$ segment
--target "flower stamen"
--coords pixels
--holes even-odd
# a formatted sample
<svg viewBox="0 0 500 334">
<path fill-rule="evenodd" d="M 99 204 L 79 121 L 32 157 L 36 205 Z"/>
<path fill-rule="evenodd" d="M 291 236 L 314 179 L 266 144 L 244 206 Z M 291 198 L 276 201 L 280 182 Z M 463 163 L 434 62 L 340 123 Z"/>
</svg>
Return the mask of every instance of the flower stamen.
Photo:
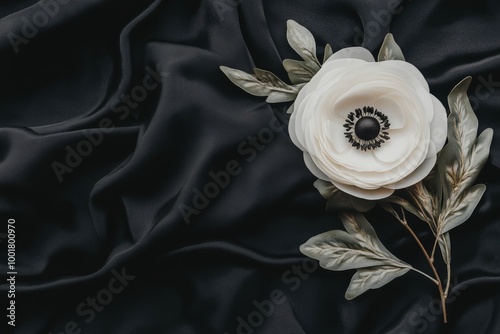
<svg viewBox="0 0 500 334">
<path fill-rule="evenodd" d="M 346 129 L 345 136 L 354 147 L 363 151 L 372 150 L 381 147 L 381 145 L 390 139 L 388 130 L 390 129 L 390 124 L 387 116 L 371 106 L 364 106 L 362 109 L 358 108 L 348 114 L 343 127 Z"/>
</svg>

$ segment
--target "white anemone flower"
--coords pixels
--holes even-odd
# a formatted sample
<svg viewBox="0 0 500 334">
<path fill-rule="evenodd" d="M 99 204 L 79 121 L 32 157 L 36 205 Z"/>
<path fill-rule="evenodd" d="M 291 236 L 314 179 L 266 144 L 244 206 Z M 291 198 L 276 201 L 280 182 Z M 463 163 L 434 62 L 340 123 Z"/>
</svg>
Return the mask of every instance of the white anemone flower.
<svg viewBox="0 0 500 334">
<path fill-rule="evenodd" d="M 309 170 L 319 179 L 330 182 L 339 189 L 356 197 L 371 200 L 386 198 L 397 189 L 405 188 L 420 181 L 429 174 L 436 162 L 437 154 L 444 146 L 447 130 L 447 115 L 443 104 L 429 92 L 429 87 L 424 77 L 416 67 L 405 61 L 391 60 L 376 62 L 371 53 L 362 47 L 353 47 L 340 50 L 331 56 L 309 82 L 300 91 L 295 101 L 289 125 L 289 130 L 293 143 L 304 152 L 304 160 Z"/>
</svg>

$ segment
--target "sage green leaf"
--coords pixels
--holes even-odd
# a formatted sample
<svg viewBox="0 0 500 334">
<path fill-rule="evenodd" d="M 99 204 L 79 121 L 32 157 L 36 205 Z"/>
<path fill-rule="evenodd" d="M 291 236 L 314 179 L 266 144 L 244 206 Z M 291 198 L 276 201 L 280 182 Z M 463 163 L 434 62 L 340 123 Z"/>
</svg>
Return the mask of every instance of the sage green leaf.
<svg viewBox="0 0 500 334">
<path fill-rule="evenodd" d="M 357 269 L 346 292 L 345 299 L 352 299 L 370 289 L 378 288 L 409 271 L 412 267 L 396 257 L 385 248 L 372 227 L 361 213 L 345 213 L 339 215 L 347 232 L 339 230 L 330 231 L 311 238 L 307 242 L 300 246 L 300 251 L 307 256 L 319 260 L 321 267 L 335 271 Z"/>
<path fill-rule="evenodd" d="M 401 267 L 382 266 L 380 267 L 374 267 L 359 269 L 357 271 L 353 276 L 345 295 L 346 300 L 351 300 L 370 289 L 376 289 L 385 285 L 394 279 L 407 273 L 412 268 L 408 267 L 399 268 Z"/>
<path fill-rule="evenodd" d="M 485 185 L 476 185 L 471 188 L 488 158 L 493 135 L 493 129 L 486 129 L 477 138 L 478 120 L 472 109 L 466 93 L 471 81 L 471 76 L 463 80 L 453 89 L 448 98 L 450 109 L 450 115 L 448 119 L 448 143 L 440 153 L 438 159 L 438 171 L 443 192 L 442 210 L 439 215 L 438 234 L 443 234 L 465 222 L 471 215 L 485 191 Z"/>
<path fill-rule="evenodd" d="M 469 159 L 468 158 L 469 165 L 465 172 L 465 174 L 463 177 L 463 183 L 462 187 L 466 188 L 473 184 L 476 180 L 480 172 L 486 163 L 488 159 L 489 155 L 494 132 L 490 127 L 482 132 L 476 140 L 472 149 Z"/>
<path fill-rule="evenodd" d="M 275 103 L 293 101 L 296 97 L 298 93 L 303 86 L 303 84 L 291 86 L 283 81 L 271 72 L 256 68 L 254 70 L 255 76 L 239 70 L 221 66 L 220 68 L 229 79 L 236 85 L 250 94 L 257 96 L 268 96 L 266 101 L 270 103 Z"/>
<path fill-rule="evenodd" d="M 435 172 L 431 172 L 424 180 L 419 182 L 408 188 L 406 190 L 410 197 L 410 201 L 424 219 L 423 220 L 429 224 L 434 233 L 437 231 L 437 217 L 439 214 L 441 202 L 440 200 L 441 194 L 440 190 L 435 191 L 431 188 L 435 183 Z"/>
<path fill-rule="evenodd" d="M 240 70 L 230 68 L 225 66 L 221 66 L 220 68 L 225 75 L 236 85 L 248 93 L 257 96 L 267 96 L 271 93 L 271 89 L 266 85 L 259 81 L 256 76 L 252 75 Z"/>
<path fill-rule="evenodd" d="M 297 93 L 289 93 L 276 91 L 272 91 L 269 95 L 266 100 L 266 102 L 271 103 L 277 103 L 293 101 L 296 99 Z"/>
<path fill-rule="evenodd" d="M 376 266 L 390 265 L 393 263 L 393 259 L 383 254 L 379 254 L 374 251 L 361 246 L 358 239 L 344 231 L 338 230 L 333 230 L 316 236 L 310 239 L 304 244 L 300 246 L 300 251 L 307 256 L 319 260 L 321 267 L 334 271 L 339 271 Z"/>
<path fill-rule="evenodd" d="M 490 148 L 493 136 L 493 129 L 485 129 L 466 152 L 462 152 L 463 148 L 458 141 L 451 141 L 442 151 L 439 157 L 438 166 L 441 177 L 442 187 L 445 195 L 445 199 L 452 199 L 459 196 L 466 189 L 473 185 L 481 171 L 487 161 L 490 152 Z"/>
<path fill-rule="evenodd" d="M 292 114 L 294 109 L 294 103 L 292 103 L 289 108 L 288 108 L 286 113 L 288 114 Z"/>
<path fill-rule="evenodd" d="M 460 225 L 470 218 L 474 210 L 480 201 L 486 189 L 486 186 L 482 184 L 479 184 L 472 187 L 468 190 L 461 196 L 455 201 L 451 204 L 447 203 L 447 209 L 440 219 L 442 222 L 440 225 L 440 234 L 443 234 Z"/>
<path fill-rule="evenodd" d="M 287 72 L 291 82 L 294 84 L 306 83 L 310 81 L 315 74 L 317 73 L 317 69 L 310 66 L 304 61 L 293 60 L 289 59 L 285 59 L 283 62 L 283 65 Z"/>
<path fill-rule="evenodd" d="M 326 206 L 326 211 L 344 211 L 353 209 L 360 212 L 366 212 L 372 209 L 376 205 L 376 201 L 370 201 L 355 197 L 348 194 L 340 190 L 331 183 L 320 179 L 314 182 L 314 187 L 317 188 L 320 193 L 324 198 L 328 200 Z"/>
<path fill-rule="evenodd" d="M 449 142 L 457 142 L 460 150 L 459 153 L 463 156 L 467 153 L 469 149 L 474 143 L 476 139 L 478 126 L 478 120 L 472 108 L 467 95 L 467 90 L 472 79 L 470 76 L 464 79 L 454 87 L 448 97 L 448 102 L 450 109 L 450 114 L 448 120 L 448 138 Z"/>
<path fill-rule="evenodd" d="M 380 202 L 383 208 L 387 210 L 387 209 L 389 209 L 384 207 L 384 202 L 389 203 L 391 203 L 399 205 L 409 212 L 411 213 L 421 220 L 427 222 L 426 218 L 425 218 L 421 212 L 414 207 L 411 203 L 404 199 L 394 195 L 391 196 L 385 199 Z"/>
<path fill-rule="evenodd" d="M 287 39 L 290 45 L 306 62 L 319 69 L 320 65 L 319 61 L 316 55 L 316 43 L 314 37 L 309 30 L 304 27 L 293 20 L 287 20 Z"/>
<path fill-rule="evenodd" d="M 310 239 L 300 247 L 300 251 L 305 255 L 320 261 L 320 265 L 324 268 L 337 271 L 341 270 L 356 269 L 375 266 L 384 266 L 411 267 L 396 257 L 385 248 L 372 227 L 361 213 L 341 213 L 340 217 L 347 232 L 340 230 L 334 230 L 316 236 Z"/>
<path fill-rule="evenodd" d="M 271 91 L 268 96 L 265 102 L 272 103 L 278 103 L 285 102 L 294 101 L 302 85 L 291 86 L 287 84 L 271 72 L 256 68 L 254 70 L 257 79 L 264 84 L 269 87 Z"/>
<path fill-rule="evenodd" d="M 256 68 L 254 68 L 254 72 L 257 79 L 261 82 L 273 88 L 282 90 L 283 91 L 289 91 L 287 90 L 293 91 L 293 89 L 287 84 L 274 74 L 271 72 L 264 70 Z"/>
<path fill-rule="evenodd" d="M 437 164 L 438 168 L 438 172 L 441 184 L 442 192 L 443 197 L 445 201 L 451 197 L 452 190 L 459 184 L 459 180 L 461 172 L 460 160 L 458 160 L 457 153 L 460 149 L 457 142 L 453 141 L 446 144 L 439 154 Z"/>
<path fill-rule="evenodd" d="M 368 222 L 363 214 L 354 212 L 342 212 L 339 216 L 345 228 L 349 234 L 353 236 L 359 241 L 361 245 L 379 254 L 383 254 L 385 256 L 403 264 L 400 260 L 387 250 L 378 237 L 373 227 Z"/>
<path fill-rule="evenodd" d="M 442 256 L 445 263 L 446 264 L 450 264 L 451 262 L 451 241 L 450 236 L 448 232 L 444 233 L 439 236 L 437 236 Z"/>
<path fill-rule="evenodd" d="M 333 51 L 331 45 L 329 44 L 328 43 L 325 47 L 323 60 L 323 64 L 333 55 Z"/>
<path fill-rule="evenodd" d="M 450 114 L 448 118 L 448 143 L 443 149 L 438 158 L 438 170 L 443 190 L 444 201 L 450 198 L 459 196 L 466 188 L 472 185 L 487 159 L 492 136 L 492 130 L 485 130 L 479 140 L 476 140 L 478 125 L 478 119 L 473 111 L 467 95 L 467 90 L 471 81 L 471 77 L 467 77 L 454 87 L 448 97 L 448 101 L 450 108 Z"/>
<path fill-rule="evenodd" d="M 388 33 L 385 38 L 379 52 L 378 57 L 378 61 L 393 60 L 398 60 L 405 61 L 402 51 L 398 44 L 396 43 L 392 34 Z"/>
</svg>

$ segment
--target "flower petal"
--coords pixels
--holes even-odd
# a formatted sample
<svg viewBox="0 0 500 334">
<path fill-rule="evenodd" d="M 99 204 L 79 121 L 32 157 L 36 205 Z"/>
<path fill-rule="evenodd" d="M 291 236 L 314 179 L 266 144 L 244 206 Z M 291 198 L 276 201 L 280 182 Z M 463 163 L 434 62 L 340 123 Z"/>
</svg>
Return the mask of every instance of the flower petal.
<svg viewBox="0 0 500 334">
<path fill-rule="evenodd" d="M 447 135 L 447 115 L 445 107 L 443 105 L 435 96 L 431 95 L 434 107 L 434 116 L 430 125 L 431 129 L 431 140 L 434 142 L 437 152 L 441 151 L 445 143 Z"/>
<path fill-rule="evenodd" d="M 385 186 L 391 189 L 400 189 L 408 187 L 417 183 L 425 178 L 431 171 L 434 167 L 437 159 L 436 152 L 433 147 L 434 154 L 432 154 L 410 174 L 406 177 L 399 181 Z"/>
<path fill-rule="evenodd" d="M 373 190 L 368 190 L 332 181 L 333 184 L 339 189 L 349 194 L 359 198 L 363 198 L 369 200 L 378 200 L 389 197 L 395 191 L 392 189 L 380 188 Z"/>
<path fill-rule="evenodd" d="M 381 62 L 376 63 L 385 68 L 381 71 L 395 71 L 396 74 L 403 78 L 410 80 L 416 80 L 421 86 L 423 88 L 429 93 L 429 88 L 428 84 L 423 75 L 414 65 L 410 63 L 405 61 L 395 60 L 389 60 Z"/>
<path fill-rule="evenodd" d="M 385 142 L 381 144 L 381 147 L 374 150 L 374 155 L 381 161 L 385 163 L 389 163 L 397 161 L 401 161 L 405 159 L 410 155 L 412 151 L 417 145 L 418 136 L 417 138 L 412 134 L 418 133 L 415 128 L 408 127 L 411 129 L 402 129 L 390 131 L 389 132 L 390 139 Z"/>
<path fill-rule="evenodd" d="M 345 128 L 340 124 L 336 122 L 328 121 L 324 124 L 322 134 L 324 134 L 327 141 L 332 144 L 336 152 L 341 154 L 352 145 L 345 136 Z"/>
<path fill-rule="evenodd" d="M 375 60 L 373 56 L 370 52 L 370 51 L 362 47 L 349 47 L 340 50 L 336 52 L 329 58 L 325 64 L 334 60 L 339 59 L 346 59 L 344 58 L 351 59 L 359 59 L 363 60 L 367 62 L 375 62 Z"/>
<path fill-rule="evenodd" d="M 304 161 L 306 166 L 311 172 L 314 176 L 322 180 L 329 180 L 329 177 L 320 170 L 315 164 L 312 159 L 310 154 L 306 152 L 304 152 Z"/>
</svg>

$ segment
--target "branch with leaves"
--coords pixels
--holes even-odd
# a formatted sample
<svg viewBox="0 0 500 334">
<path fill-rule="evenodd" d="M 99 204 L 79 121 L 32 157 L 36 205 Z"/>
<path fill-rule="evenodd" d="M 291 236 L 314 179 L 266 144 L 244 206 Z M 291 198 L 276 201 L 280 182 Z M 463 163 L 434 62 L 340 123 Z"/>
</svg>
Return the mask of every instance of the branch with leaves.
<svg viewBox="0 0 500 334">
<path fill-rule="evenodd" d="M 450 113 L 448 120 L 448 143 L 439 154 L 436 166 L 428 177 L 398 194 L 376 203 L 351 196 L 342 192 L 329 183 L 321 180 L 315 181 L 315 186 L 327 200 L 327 210 L 347 210 L 365 212 L 378 204 L 396 218 L 408 231 L 418 244 L 430 266 L 433 277 L 423 274 L 438 286 L 443 312 L 443 320 L 447 323 L 446 303 L 451 281 L 451 242 L 449 232 L 468 220 L 479 203 L 486 189 L 485 184 L 474 184 L 488 158 L 493 135 L 493 129 L 486 129 L 477 138 L 478 122 L 466 93 L 472 78 L 468 77 L 461 82 L 453 89 L 448 98 Z M 352 261 L 360 256 L 354 253 L 346 253 L 339 248 L 338 231 L 332 231 L 320 235 L 311 239 L 301 246 L 301 250 L 305 255 L 320 260 L 328 270 L 346 270 L 345 266 L 337 265 L 329 259 L 342 255 L 343 261 Z M 352 299 L 352 290 L 365 292 L 369 289 L 378 288 L 409 271 L 397 270 L 392 266 L 373 265 L 366 261 L 362 262 L 358 261 L 357 271 L 346 293 L 346 298 Z M 435 237 L 434 248 L 427 250 L 409 225 L 404 211 L 409 212 L 427 224 Z M 435 264 L 435 253 L 438 245 L 447 270 L 445 284 L 438 273 Z M 351 219 L 356 220 L 361 228 L 367 229 L 369 235 L 373 229 L 361 214 L 351 214 Z M 349 246 L 355 249 L 364 249 L 365 243 L 359 238 Z M 341 218 L 348 232 L 345 220 L 346 214 L 342 213 Z M 322 244 L 322 252 L 317 251 L 318 244 Z M 366 280 L 360 281 L 361 270 Z M 400 208 L 401 212 L 395 209 L 395 206 Z M 355 287 L 351 286 L 355 281 Z M 387 271 L 386 275 L 381 273 Z"/>
</svg>

